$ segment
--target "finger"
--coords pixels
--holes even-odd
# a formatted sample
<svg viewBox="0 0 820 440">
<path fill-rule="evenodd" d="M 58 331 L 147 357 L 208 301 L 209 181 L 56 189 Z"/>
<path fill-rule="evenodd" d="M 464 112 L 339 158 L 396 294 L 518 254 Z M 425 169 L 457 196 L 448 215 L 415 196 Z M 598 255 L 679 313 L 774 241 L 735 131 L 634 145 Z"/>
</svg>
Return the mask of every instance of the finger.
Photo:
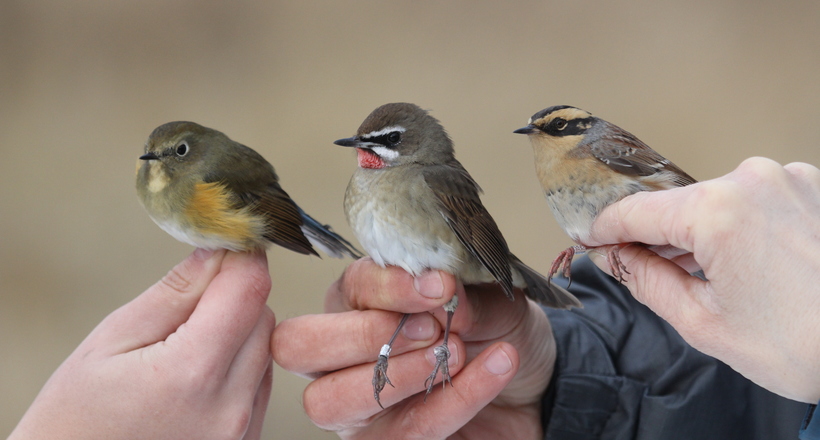
<svg viewBox="0 0 820 440">
<path fill-rule="evenodd" d="M 227 375 L 228 386 L 240 391 L 239 395 L 253 395 L 258 388 L 264 372 L 267 367 L 273 360 L 269 349 L 271 336 L 275 326 L 275 317 L 273 312 L 266 306 L 260 316 L 254 328 L 233 359 Z"/>
<path fill-rule="evenodd" d="M 209 285 L 187 323 L 174 334 L 168 337 L 167 344 L 173 344 L 179 339 L 187 350 L 187 356 L 204 365 L 214 366 L 227 372 L 236 354 L 256 325 L 260 315 L 265 308 L 265 302 L 270 291 L 271 282 L 267 266 L 267 260 L 264 252 L 250 253 L 240 253 L 228 252 L 222 263 L 221 270 Z"/>
<path fill-rule="evenodd" d="M 338 371 L 311 382 L 305 390 L 303 396 L 304 407 L 311 420 L 320 428 L 337 431 L 361 425 L 370 418 L 383 411 L 374 399 L 372 381 L 374 363 L 369 363 Z M 380 398 L 382 404 L 388 411 L 392 411 L 391 406 L 412 396 L 422 402 L 425 378 L 429 376 L 435 364 L 434 346 L 396 356 L 391 356 L 389 360 L 388 376 L 394 387 L 387 385 L 381 393 Z M 463 365 L 461 360 L 465 358 L 464 343 L 455 335 L 451 335 L 448 345 L 451 352 L 449 363 L 450 372 L 454 382 Z M 441 373 L 436 380 L 437 385 L 441 380 Z M 453 388 L 448 386 L 448 392 Z"/>
<path fill-rule="evenodd" d="M 647 306 L 675 327 L 678 323 L 691 322 L 693 317 L 700 313 L 702 302 L 709 299 L 703 293 L 708 282 L 691 275 L 677 264 L 659 256 L 642 246 L 626 246 L 620 250 L 620 257 L 628 272 L 623 275 L 625 284 L 636 299 Z M 605 248 L 590 252 L 590 258 L 599 268 L 608 273 L 610 269 Z"/>
<path fill-rule="evenodd" d="M 791 177 L 791 180 L 802 189 L 806 191 L 810 194 L 815 194 L 820 193 L 820 169 L 810 164 L 797 162 L 785 165 L 784 168 Z M 816 198 L 812 197 L 808 201 L 816 201 Z"/>
<path fill-rule="evenodd" d="M 198 249 L 170 271 L 158 282 L 130 302 L 110 314 L 94 331 L 86 341 L 107 350 L 111 353 L 122 353 L 149 345 L 164 340 L 189 318 L 206 288 L 219 271 L 226 252 L 221 250 L 214 252 Z"/>
<path fill-rule="evenodd" d="M 648 246 L 647 248 L 659 256 L 674 262 L 691 274 L 702 269 L 695 259 L 693 253 L 668 245 L 661 246 Z"/>
<path fill-rule="evenodd" d="M 250 421 L 247 432 L 243 438 L 246 440 L 256 440 L 261 438 L 262 428 L 264 419 L 269 402 L 272 388 L 273 374 L 273 365 L 270 361 L 264 373 L 253 403 L 253 408 Z"/>
<path fill-rule="evenodd" d="M 482 341 L 493 340 L 503 337 L 524 319 L 529 309 L 524 293 L 519 289 L 514 290 L 514 300 L 510 302 L 498 283 L 488 283 L 464 286 L 459 282 L 456 287 L 458 298 L 458 306 L 453 316 L 451 331 L 458 334 L 464 341 Z M 430 311 L 443 326 L 446 321 L 446 312 L 442 307 Z"/>
<path fill-rule="evenodd" d="M 654 245 L 670 245 L 690 251 L 692 247 L 686 236 L 680 236 L 676 231 L 685 230 L 691 222 L 687 210 L 682 209 L 688 199 L 697 188 L 699 183 L 685 187 L 655 192 L 640 192 L 629 196 L 605 208 L 596 218 L 591 229 L 589 239 L 583 244 L 592 247 L 610 244 L 637 242 Z"/>
<path fill-rule="evenodd" d="M 453 386 L 443 390 L 438 387 L 427 398 L 426 404 L 419 395 L 398 411 L 376 420 L 367 429 L 373 432 L 379 432 L 382 438 L 446 438 L 453 434 L 475 417 L 477 413 L 487 406 L 513 379 L 519 367 L 518 353 L 512 345 L 502 342 L 490 346 L 453 378 Z M 396 419 L 402 419 L 400 423 L 396 423 Z"/>
<path fill-rule="evenodd" d="M 383 345 L 387 343 L 398 325 L 402 315 L 396 313 L 376 310 L 343 312 L 342 313 L 302 316 L 283 321 L 276 329 L 271 340 L 271 351 L 276 362 L 285 369 L 296 374 L 304 375 L 336 370 L 368 362 L 375 362 Z M 441 327 L 438 321 L 427 312 L 411 315 L 394 342 L 392 354 L 396 355 L 429 346 L 439 338 Z"/>
<path fill-rule="evenodd" d="M 698 262 L 694 259 L 694 255 L 691 253 L 688 253 L 681 255 L 671 258 L 672 263 L 673 262 L 685 270 L 687 273 L 692 274 L 702 270 L 702 268 Z"/>
<path fill-rule="evenodd" d="M 433 309 L 447 303 L 454 293 L 456 281 L 454 276 L 441 271 L 426 271 L 415 278 L 399 267 L 391 266 L 382 268 L 367 256 L 350 264 L 341 278 L 328 289 L 325 302 L 325 312 L 338 312 L 356 310 L 375 309 L 397 311 L 404 313 L 415 313 Z"/>
</svg>

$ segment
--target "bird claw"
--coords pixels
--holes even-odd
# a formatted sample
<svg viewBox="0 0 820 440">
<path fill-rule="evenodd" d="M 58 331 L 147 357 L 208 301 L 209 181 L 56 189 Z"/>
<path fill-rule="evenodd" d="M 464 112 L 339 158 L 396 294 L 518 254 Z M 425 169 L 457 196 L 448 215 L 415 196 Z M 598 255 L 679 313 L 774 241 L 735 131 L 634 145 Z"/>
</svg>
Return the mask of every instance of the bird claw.
<svg viewBox="0 0 820 440">
<path fill-rule="evenodd" d="M 382 409 L 384 408 L 380 401 L 380 393 L 384 388 L 386 384 L 393 386 L 387 375 L 388 361 L 388 356 L 380 355 L 374 368 L 374 372 L 372 382 L 374 393 L 374 398 Z"/>
<path fill-rule="evenodd" d="M 610 270 L 613 277 L 617 279 L 622 285 L 624 282 L 623 273 L 630 274 L 627 270 L 625 266 L 622 262 L 619 256 L 620 246 L 611 246 L 607 253 L 607 258 L 610 265 Z"/>
<path fill-rule="evenodd" d="M 585 252 L 586 248 L 583 246 L 577 245 L 568 248 L 561 252 L 559 254 L 554 260 L 547 277 L 550 279 L 561 269 L 563 278 L 564 277 L 569 280 L 568 288 L 571 283 L 571 264 L 575 254 L 578 252 Z"/>
<path fill-rule="evenodd" d="M 434 352 L 436 359 L 435 368 L 425 381 L 425 386 L 427 390 L 424 399 L 425 403 L 427 397 L 432 391 L 439 369 L 441 369 L 442 375 L 442 383 L 443 389 L 446 389 L 446 384 L 448 383 L 453 387 L 449 370 L 448 361 L 450 357 L 450 353 L 449 349 L 445 343 L 435 348 Z"/>
</svg>

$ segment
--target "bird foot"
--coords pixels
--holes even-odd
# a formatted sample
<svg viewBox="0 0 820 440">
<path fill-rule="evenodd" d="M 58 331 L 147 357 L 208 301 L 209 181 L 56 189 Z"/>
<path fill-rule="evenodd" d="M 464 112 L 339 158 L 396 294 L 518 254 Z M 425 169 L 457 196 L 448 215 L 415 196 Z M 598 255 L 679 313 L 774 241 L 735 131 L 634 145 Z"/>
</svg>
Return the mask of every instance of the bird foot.
<svg viewBox="0 0 820 440">
<path fill-rule="evenodd" d="M 435 348 L 434 353 L 436 357 L 436 364 L 434 370 L 425 381 L 425 386 L 427 389 L 424 399 L 425 403 L 427 397 L 432 391 L 439 369 L 442 371 L 442 383 L 443 389 L 446 389 L 446 384 L 449 382 L 451 386 L 453 386 L 449 370 L 448 361 L 450 357 L 450 352 L 445 341 L 445 343 Z"/>
<path fill-rule="evenodd" d="M 547 277 L 550 279 L 561 269 L 563 277 L 567 278 L 571 285 L 571 266 L 572 260 L 575 254 L 580 252 L 584 252 L 588 249 L 582 245 L 577 245 L 568 248 L 561 252 L 559 254 L 554 260 Z"/>
<path fill-rule="evenodd" d="M 619 256 L 619 252 L 622 246 L 617 245 L 610 247 L 607 253 L 607 258 L 610 265 L 610 270 L 613 277 L 617 279 L 622 285 L 624 281 L 623 277 L 623 273 L 630 274 L 627 270 L 625 266 L 622 262 Z"/>
<path fill-rule="evenodd" d="M 384 388 L 386 384 L 393 386 L 387 375 L 388 363 L 388 359 L 389 355 L 380 354 L 377 362 L 374 368 L 374 372 L 372 382 L 374 393 L 374 398 L 382 409 L 384 408 L 380 401 L 380 393 Z"/>
</svg>

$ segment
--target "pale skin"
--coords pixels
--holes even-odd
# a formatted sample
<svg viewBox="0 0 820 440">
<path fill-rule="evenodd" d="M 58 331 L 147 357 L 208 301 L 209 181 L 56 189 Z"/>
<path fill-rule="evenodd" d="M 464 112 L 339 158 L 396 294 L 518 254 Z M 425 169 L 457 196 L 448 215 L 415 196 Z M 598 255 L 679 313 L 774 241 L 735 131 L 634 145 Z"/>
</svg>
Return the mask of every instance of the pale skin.
<svg viewBox="0 0 820 440">
<path fill-rule="evenodd" d="M 168 438 L 227 439 L 258 439 L 271 390 L 273 366 L 268 344 L 276 322 L 273 313 L 265 304 L 271 284 L 265 253 L 212 252 L 197 250 L 152 287 L 104 319 L 53 374 L 9 438 L 14 439 L 163 439 Z"/>
<path fill-rule="evenodd" d="M 768 159 L 753 158 L 745 161 L 734 171 L 723 177 L 668 191 L 635 194 L 605 209 L 594 223 L 590 245 L 636 242 L 658 245 L 668 244 L 691 252 L 672 261 L 659 257 L 642 246 L 632 245 L 620 250 L 620 256 L 629 273 L 625 275 L 625 284 L 636 298 L 666 320 L 694 347 L 721 360 L 757 384 L 779 395 L 802 402 L 817 403 L 820 398 L 820 170 L 803 162 L 782 166 Z M 609 266 L 600 250 L 592 253 L 593 261 L 602 269 L 608 272 Z M 709 281 L 703 281 L 687 273 L 702 267 Z"/>
<path fill-rule="evenodd" d="M 516 291 L 516 301 L 509 301 L 495 284 L 463 287 L 452 275 L 439 271 L 428 271 L 415 278 L 397 267 L 382 268 L 367 257 L 351 264 L 340 279 L 327 290 L 325 305 L 326 314 L 302 316 L 283 321 L 274 333 L 271 345 L 275 361 L 287 370 L 303 376 L 317 378 L 305 389 L 303 403 L 308 416 L 321 428 L 335 431 L 343 438 L 520 438 L 542 438 L 540 418 L 541 397 L 547 387 L 555 359 L 555 343 L 548 320 L 541 308 Z M 450 363 L 453 385 L 443 390 L 439 384 L 424 402 L 424 381 L 435 362 L 433 348 L 441 343 L 444 315 L 441 307 L 455 294 L 459 295 L 459 308 L 454 317 L 449 345 L 452 352 Z M 398 338 L 391 355 L 389 377 L 396 388 L 387 386 L 381 394 L 382 411 L 374 399 L 371 382 L 373 367 L 380 347 L 389 339 L 404 312 L 413 314 Z M 518 353 L 527 353 L 527 358 L 521 358 Z"/>
</svg>

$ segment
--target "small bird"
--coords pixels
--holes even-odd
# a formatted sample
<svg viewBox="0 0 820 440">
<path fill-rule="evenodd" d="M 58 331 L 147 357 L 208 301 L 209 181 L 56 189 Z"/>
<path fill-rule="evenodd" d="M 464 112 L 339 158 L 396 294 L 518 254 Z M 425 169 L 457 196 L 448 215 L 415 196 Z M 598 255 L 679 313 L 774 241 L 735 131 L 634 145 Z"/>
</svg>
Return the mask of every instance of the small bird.
<svg viewBox="0 0 820 440">
<path fill-rule="evenodd" d="M 555 308 L 581 307 L 581 303 L 571 294 L 526 265 L 511 253 L 506 242 L 493 219 L 480 201 L 480 187 L 454 156 L 453 143 L 438 120 L 416 105 L 408 103 L 390 103 L 377 108 L 362 123 L 354 137 L 336 140 L 335 144 L 356 149 L 359 164 L 346 190 L 344 205 L 348 221 L 360 243 L 377 264 L 398 266 L 415 276 L 428 269 L 444 270 L 457 276 L 465 284 L 496 282 L 500 284 L 507 297 L 513 301 L 513 287 L 523 288 L 529 297 Z M 428 395 L 431 391 L 437 374 L 441 368 L 443 383 L 451 382 L 447 363 L 450 355 L 447 345 L 451 321 L 458 301 L 455 296 L 444 308 L 447 313 L 443 344 L 435 349 L 437 364 L 425 383 Z M 386 383 L 392 385 L 386 375 L 391 344 L 409 315 L 405 315 L 391 340 L 382 348 L 374 371 L 373 384 L 375 400 L 381 405 L 379 395 Z"/>
<path fill-rule="evenodd" d="M 223 248 L 235 251 L 248 251 L 262 249 L 273 243 L 302 254 L 318 255 L 313 245 L 333 257 L 349 256 L 357 259 L 363 255 L 346 240 L 308 215 L 296 205 L 282 188 L 272 165 L 254 150 L 232 140 L 221 132 L 190 122 L 179 121 L 162 124 L 152 132 L 145 145 L 144 153 L 137 162 L 136 186 L 139 199 L 155 223 L 178 240 L 205 249 Z"/>
<path fill-rule="evenodd" d="M 553 263 L 549 274 L 551 278 L 561 266 L 564 277 L 570 278 L 570 264 L 575 253 L 588 250 L 584 243 L 588 240 L 592 224 L 599 213 L 606 207 L 632 194 L 643 191 L 658 191 L 692 184 L 697 181 L 626 130 L 572 106 L 561 105 L 547 108 L 536 113 L 529 119 L 528 125 L 513 132 L 528 135 L 534 151 L 536 170 L 550 208 L 561 227 L 580 246 L 573 246 L 560 253 Z M 626 269 L 619 259 L 619 247 L 614 246 L 607 252 L 612 274 L 622 282 Z"/>
</svg>

